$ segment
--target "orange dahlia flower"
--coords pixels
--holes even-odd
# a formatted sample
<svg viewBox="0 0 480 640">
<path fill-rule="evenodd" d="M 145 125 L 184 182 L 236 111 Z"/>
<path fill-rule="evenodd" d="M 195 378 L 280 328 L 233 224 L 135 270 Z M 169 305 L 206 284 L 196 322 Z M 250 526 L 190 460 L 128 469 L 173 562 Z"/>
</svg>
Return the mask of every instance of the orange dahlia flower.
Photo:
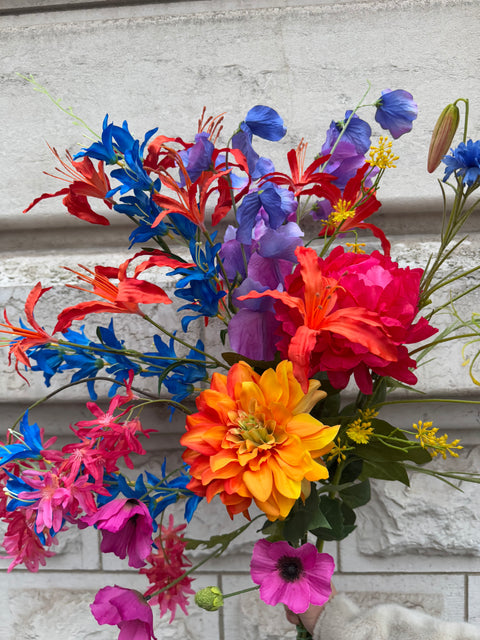
<svg viewBox="0 0 480 640">
<path fill-rule="evenodd" d="M 248 508 L 253 500 L 270 520 L 285 519 L 295 502 L 302 494 L 302 482 L 328 478 L 328 471 L 319 458 L 331 449 L 339 426 L 326 426 L 308 413 L 325 394 L 319 387 L 319 381 L 310 380 L 306 395 L 294 376 L 292 362 L 284 360 L 275 369 L 269 369 L 259 376 L 245 361 L 235 364 L 226 375 L 213 373 L 210 389 L 201 392 L 196 401 L 198 412 L 187 417 L 186 432 L 181 439 L 181 444 L 187 448 L 182 457 L 190 467 L 191 480 L 187 487 L 197 494 L 206 497 L 209 503 L 218 493 L 230 516 L 242 512 L 249 518 Z"/>
</svg>

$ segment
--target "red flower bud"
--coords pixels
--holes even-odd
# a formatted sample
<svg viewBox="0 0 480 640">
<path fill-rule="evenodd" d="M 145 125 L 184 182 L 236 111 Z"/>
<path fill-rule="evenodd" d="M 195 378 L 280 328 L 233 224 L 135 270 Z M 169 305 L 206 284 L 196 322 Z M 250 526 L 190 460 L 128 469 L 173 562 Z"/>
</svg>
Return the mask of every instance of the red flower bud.
<svg viewBox="0 0 480 640">
<path fill-rule="evenodd" d="M 443 157 L 448 151 L 458 126 L 460 117 L 458 107 L 453 103 L 446 106 L 442 112 L 436 123 L 433 131 L 428 154 L 427 167 L 428 172 L 431 173 L 439 166 Z"/>
</svg>

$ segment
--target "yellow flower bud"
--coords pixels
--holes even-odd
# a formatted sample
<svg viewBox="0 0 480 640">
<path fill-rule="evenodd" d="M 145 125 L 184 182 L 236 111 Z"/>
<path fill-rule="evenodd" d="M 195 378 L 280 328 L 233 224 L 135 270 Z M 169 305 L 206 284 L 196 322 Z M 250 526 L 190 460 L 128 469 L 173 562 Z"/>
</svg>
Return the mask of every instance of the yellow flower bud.
<svg viewBox="0 0 480 640">
<path fill-rule="evenodd" d="M 448 151 L 458 126 L 460 116 L 458 107 L 452 103 L 445 107 L 436 123 L 433 131 L 428 154 L 427 167 L 428 172 L 431 173 L 439 166 L 443 157 Z"/>
<path fill-rule="evenodd" d="M 211 587 L 206 587 L 196 592 L 195 597 L 195 603 L 200 607 L 208 611 L 215 611 L 223 606 L 223 595 L 220 589 L 214 586 L 209 586 Z"/>
</svg>

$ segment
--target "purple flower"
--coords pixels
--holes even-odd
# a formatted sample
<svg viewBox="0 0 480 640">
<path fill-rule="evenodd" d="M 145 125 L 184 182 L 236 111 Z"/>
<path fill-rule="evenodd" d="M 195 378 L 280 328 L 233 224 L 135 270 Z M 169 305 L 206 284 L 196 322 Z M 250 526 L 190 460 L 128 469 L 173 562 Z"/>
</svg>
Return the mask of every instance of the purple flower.
<svg viewBox="0 0 480 640">
<path fill-rule="evenodd" d="M 387 89 L 382 92 L 382 97 L 374 104 L 377 108 L 375 119 L 380 125 L 384 129 L 388 130 L 395 140 L 412 129 L 412 123 L 417 117 L 418 111 L 417 104 L 413 101 L 413 97 L 409 92 L 400 89 L 394 91 Z"/>
<path fill-rule="evenodd" d="M 443 182 L 447 181 L 453 171 L 457 177 L 461 177 L 468 186 L 471 186 L 480 179 L 480 141 L 473 142 L 470 138 L 466 144 L 462 142 L 454 149 L 451 150 L 451 154 L 443 157 L 442 161 L 446 166 Z"/>
<path fill-rule="evenodd" d="M 195 142 L 189 149 L 179 152 L 188 174 L 192 182 L 198 179 L 202 172 L 210 169 L 212 162 L 212 154 L 215 148 L 212 142 L 210 141 L 208 132 L 202 132 L 195 135 Z M 180 181 L 180 186 L 185 187 L 185 177 L 181 172 Z"/>
<path fill-rule="evenodd" d="M 249 110 L 245 118 L 244 122 L 252 134 L 267 140 L 273 141 L 277 141 L 284 137 L 286 133 L 286 129 L 283 124 L 283 120 L 275 110 L 267 106 L 257 105 Z"/>
<path fill-rule="evenodd" d="M 152 609 L 140 592 L 116 586 L 106 586 L 97 593 L 94 601 L 90 606 L 93 615 L 98 623 L 118 626 L 120 630 L 118 640 L 156 640 L 153 630 L 153 616 Z"/>
<path fill-rule="evenodd" d="M 273 162 L 269 159 L 264 157 L 260 157 L 257 152 L 253 149 L 252 142 L 252 134 L 248 127 L 245 123 L 241 123 L 240 127 L 237 133 L 232 136 L 232 147 L 241 151 L 244 155 L 247 161 L 248 168 L 250 175 L 253 180 L 257 180 L 259 179 L 268 173 L 274 172 L 274 167 Z"/>
<path fill-rule="evenodd" d="M 286 541 L 272 542 L 262 539 L 255 544 L 250 567 L 251 578 L 255 583 L 260 585 L 260 596 L 263 601 L 273 606 L 281 602 L 287 606 L 293 613 L 302 613 L 306 611 L 310 604 L 321 606 L 327 602 L 331 593 L 331 579 L 335 567 L 333 558 L 329 555 L 324 553 L 319 553 L 313 544 L 307 543 L 298 548 L 293 548 Z"/>
<path fill-rule="evenodd" d="M 339 122 L 332 121 L 326 135 L 326 141 L 322 147 L 321 153 L 324 155 L 329 153 L 343 129 L 341 142 L 349 142 L 354 145 L 356 153 L 363 155 L 367 152 L 370 146 L 371 127 L 367 122 L 361 119 L 355 114 L 351 118 L 352 110 L 346 111 L 344 120 Z"/>
<path fill-rule="evenodd" d="M 101 507 L 93 515 L 82 518 L 82 521 L 89 525 L 94 525 L 102 531 L 101 551 L 105 553 L 111 552 L 123 559 L 128 555 L 128 565 L 137 568 L 145 566 L 145 559 L 151 551 L 153 527 L 149 511 L 145 504 L 135 499 L 125 499 L 112 500 Z"/>
</svg>

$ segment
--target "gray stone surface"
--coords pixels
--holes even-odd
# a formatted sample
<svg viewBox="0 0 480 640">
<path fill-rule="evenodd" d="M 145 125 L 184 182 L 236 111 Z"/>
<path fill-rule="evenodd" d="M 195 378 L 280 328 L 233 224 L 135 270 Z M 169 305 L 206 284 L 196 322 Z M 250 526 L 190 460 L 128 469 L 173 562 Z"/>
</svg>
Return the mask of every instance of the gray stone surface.
<svg viewBox="0 0 480 640">
<path fill-rule="evenodd" d="M 36 282 L 55 287 L 38 306 L 38 320 L 51 329 L 53 314 L 79 298 L 63 286 L 75 280 L 60 265 L 118 264 L 125 259 L 126 220 L 113 214 L 110 228 L 93 227 L 64 214 L 59 201 L 47 200 L 27 214 L 20 213 L 36 195 L 58 189 L 62 184 L 42 174 L 56 165 L 44 141 L 61 150 L 88 144 L 81 129 L 16 74 L 31 74 L 94 129 L 99 129 L 106 111 L 117 124 L 126 119 L 137 137 L 158 124 L 161 133 L 192 137 L 204 103 L 211 114 L 226 111 L 225 139 L 254 103 L 276 106 L 288 126 L 287 138 L 280 144 L 264 142 L 259 151 L 274 157 L 278 170 L 286 167 L 286 152 L 304 136 L 309 142 L 310 159 L 318 152 L 331 119 L 338 119 L 363 94 L 370 79 L 372 102 L 385 87 L 410 89 L 419 104 L 419 116 L 412 134 L 397 142 L 398 168 L 386 175 L 379 197 L 385 205 L 376 217 L 392 238 L 392 255 L 402 263 L 424 265 L 441 221 L 441 197 L 436 181 L 442 170 L 429 177 L 424 167 L 431 130 L 444 105 L 462 95 L 471 99 L 471 131 L 474 138 L 480 130 L 480 86 L 477 81 L 479 56 L 473 45 L 480 37 L 477 0 L 237 0 L 197 0 L 164 2 L 1 0 L 0 5 L 0 94 L 2 202 L 0 213 L 0 308 L 6 308 L 13 322 L 22 313 L 25 297 Z M 411 488 L 376 482 L 372 502 L 359 512 L 357 532 L 345 541 L 325 545 L 337 562 L 335 585 L 366 606 L 387 600 L 421 608 L 446 619 L 480 621 L 479 485 L 464 485 L 462 494 L 428 477 L 414 476 Z M 34 576 L 19 568 L 7 575 L 8 560 L 0 556 L 0 638 L 7 640 L 114 640 L 117 629 L 97 626 L 87 608 L 97 590 L 109 583 L 145 588 L 144 580 L 112 555 L 99 558 L 97 532 L 72 530 L 59 536 L 58 555 Z M 163 639 L 234 640 L 295 638 L 280 608 L 273 610 L 252 593 L 228 601 L 219 615 L 191 607 L 190 616 L 156 622 L 157 635 Z M 428 419 L 472 448 L 457 468 L 479 472 L 479 405 L 437 404 L 391 405 L 383 415 L 400 425 Z M 420 388 L 441 399 L 448 395 L 480 402 L 479 390 L 471 386 L 458 346 L 450 346 L 419 371 Z M 247 567 L 256 531 L 255 522 L 223 557 L 206 566 L 195 587 L 220 583 L 225 592 L 252 586 Z M 40 377 L 29 375 L 29 388 L 8 368 L 4 352 L 0 361 L 0 424 L 3 433 L 29 404 L 45 393 Z M 64 393 L 31 414 L 64 444 L 70 423 L 88 417 L 81 388 Z M 165 410 L 150 410 L 145 418 L 161 432 L 146 442 L 147 455 L 139 464 L 157 472 L 165 454 L 179 460 L 178 437 L 185 425 L 180 414 L 171 423 Z M 220 501 L 200 506 L 190 533 L 199 537 L 238 527 L 244 520 L 230 521 Z M 470 267 L 478 263 L 480 220 L 477 215 L 469 226 L 470 236 L 454 266 Z M 119 320 L 125 340 L 148 342 L 150 335 L 132 316 Z M 177 320 L 173 307 L 158 309 L 158 318 L 174 326 Z M 460 311 L 478 310 L 480 299 L 476 296 Z M 207 345 L 217 352 L 223 350 L 216 335 Z M 163 275 L 158 281 L 173 290 Z"/>
</svg>

